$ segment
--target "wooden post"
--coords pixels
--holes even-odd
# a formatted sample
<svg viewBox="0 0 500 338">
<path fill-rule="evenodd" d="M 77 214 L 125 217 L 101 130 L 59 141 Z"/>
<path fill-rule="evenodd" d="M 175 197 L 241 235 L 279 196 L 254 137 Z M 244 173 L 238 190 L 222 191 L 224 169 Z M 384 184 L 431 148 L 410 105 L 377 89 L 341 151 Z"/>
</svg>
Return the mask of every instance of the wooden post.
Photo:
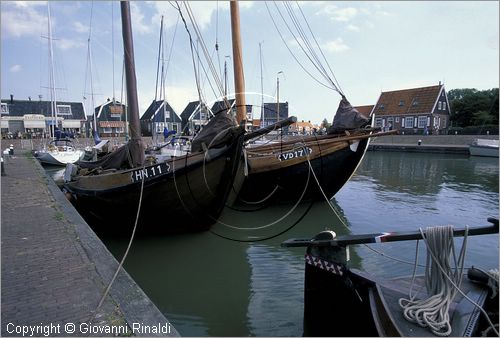
<svg viewBox="0 0 500 338">
<path fill-rule="evenodd" d="M 230 1 L 231 24 L 233 55 L 233 62 L 235 82 L 235 98 L 237 110 L 236 120 L 240 124 L 246 125 L 246 113 L 245 90 L 243 67 L 242 50 L 241 41 L 240 26 L 239 9 L 237 1 Z"/>
</svg>

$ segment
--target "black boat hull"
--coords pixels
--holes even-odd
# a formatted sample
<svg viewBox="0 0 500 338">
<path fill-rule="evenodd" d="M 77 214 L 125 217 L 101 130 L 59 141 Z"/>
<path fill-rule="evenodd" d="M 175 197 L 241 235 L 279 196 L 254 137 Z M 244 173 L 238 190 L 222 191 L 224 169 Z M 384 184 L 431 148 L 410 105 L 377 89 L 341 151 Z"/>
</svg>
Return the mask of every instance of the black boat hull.
<svg viewBox="0 0 500 338">
<path fill-rule="evenodd" d="M 158 164 L 147 166 L 144 171 L 150 174 L 144 181 L 143 194 L 141 199 L 141 179 L 125 185 L 118 185 L 99 190 L 80 182 L 67 182 L 64 186 L 65 190 L 71 194 L 74 206 L 93 227 L 95 231 L 103 234 L 107 233 L 129 235 L 135 222 L 139 203 L 141 205 L 137 232 L 170 233 L 190 232 L 207 230 L 218 218 L 223 209 L 234 180 L 241 157 L 242 145 L 242 134 L 235 141 L 217 149 L 209 149 L 207 155 L 196 161 L 191 161 L 182 166 L 179 161 L 170 163 L 168 173 L 163 167 L 163 173 L 159 176 L 158 171 L 162 169 Z M 135 175 L 141 177 L 137 170 L 130 170 L 126 173 L 129 177 Z"/>
<path fill-rule="evenodd" d="M 267 200 L 290 201 L 294 202 L 300 199 L 311 200 L 324 200 L 322 190 L 329 200 L 341 189 L 354 173 L 361 161 L 368 147 L 369 139 L 360 139 L 354 152 L 350 146 L 346 147 L 324 156 L 322 156 L 287 167 L 273 170 L 250 174 L 245 181 L 239 195 L 239 203 L 243 203 L 247 202 L 254 203 Z M 309 162 L 314 171 L 315 177 L 310 169 Z M 318 186 L 318 182 L 321 187 L 321 190 Z"/>
</svg>

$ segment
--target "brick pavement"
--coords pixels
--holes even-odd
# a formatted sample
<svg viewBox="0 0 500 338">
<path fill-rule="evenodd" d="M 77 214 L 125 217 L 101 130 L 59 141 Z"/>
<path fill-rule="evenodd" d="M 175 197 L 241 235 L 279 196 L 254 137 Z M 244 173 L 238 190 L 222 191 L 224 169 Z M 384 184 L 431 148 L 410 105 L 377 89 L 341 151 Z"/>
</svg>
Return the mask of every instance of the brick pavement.
<svg viewBox="0 0 500 338">
<path fill-rule="evenodd" d="M 31 157 L 19 153 L 7 160 L 5 167 L 7 175 L 1 177 L 1 336 L 21 336 L 21 332 L 11 332 L 18 327 L 26 326 L 39 327 L 52 324 L 56 327 L 60 324 L 59 329 L 52 329 L 51 336 L 67 336 L 72 334 L 64 330 L 64 325 L 68 323 L 76 324 L 75 336 L 90 335 L 79 330 L 79 324 L 87 322 L 96 308 L 107 284 L 105 281 L 117 264 L 102 244 L 92 233 L 70 220 L 76 217 L 68 216 L 72 211 L 54 195 L 54 189 L 48 181 L 40 165 Z M 124 271 L 113 288 L 117 290 L 109 294 L 92 323 L 98 327 L 127 327 L 122 305 L 133 320 L 144 320 L 143 315 L 151 309 L 158 311 Z M 133 302 L 120 302 L 121 293 L 130 298 L 131 293 L 137 296 Z M 160 314 L 153 311 L 153 321 L 167 320 Z M 92 336 L 114 336 L 100 332 L 90 334 Z M 96 256 L 88 253 L 96 248 Z M 43 336 L 42 331 L 34 336 Z M 172 333 L 177 334 L 174 328 Z"/>
</svg>

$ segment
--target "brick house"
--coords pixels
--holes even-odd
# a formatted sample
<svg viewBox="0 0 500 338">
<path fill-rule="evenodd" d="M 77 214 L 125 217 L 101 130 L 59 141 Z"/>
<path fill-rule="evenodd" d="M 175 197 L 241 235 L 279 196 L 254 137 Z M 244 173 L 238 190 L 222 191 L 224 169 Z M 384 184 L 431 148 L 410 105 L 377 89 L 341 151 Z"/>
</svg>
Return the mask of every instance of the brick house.
<svg viewBox="0 0 500 338">
<path fill-rule="evenodd" d="M 402 134 L 446 134 L 449 125 L 450 113 L 450 106 L 444 85 L 439 82 L 439 85 L 417 88 L 392 91 L 382 92 L 377 102 L 372 111 L 375 113 L 375 125 L 387 130 L 394 129 L 399 129 Z"/>
</svg>

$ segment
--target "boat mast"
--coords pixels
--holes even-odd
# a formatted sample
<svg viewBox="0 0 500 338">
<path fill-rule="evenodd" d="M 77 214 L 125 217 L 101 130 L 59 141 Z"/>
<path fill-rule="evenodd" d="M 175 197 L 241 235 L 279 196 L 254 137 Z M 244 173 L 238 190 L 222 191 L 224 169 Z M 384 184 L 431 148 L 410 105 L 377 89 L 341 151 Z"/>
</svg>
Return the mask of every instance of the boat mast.
<svg viewBox="0 0 500 338">
<path fill-rule="evenodd" d="M 261 128 L 265 126 L 264 106 L 264 102 L 263 77 L 262 55 L 262 44 L 263 43 L 259 42 L 259 47 L 260 63 L 261 83 L 261 113 L 262 125 L 260 126 Z"/>
<path fill-rule="evenodd" d="M 48 30 L 49 50 L 50 68 L 51 72 L 50 72 L 51 100 L 52 116 L 55 120 L 52 125 L 52 138 L 55 139 L 55 129 L 57 126 L 57 111 L 56 109 L 57 105 L 56 101 L 55 82 L 53 51 L 52 37 L 51 20 L 50 3 L 48 0 L 47 4 L 48 18 Z"/>
<path fill-rule="evenodd" d="M 233 63 L 235 83 L 235 102 L 237 109 L 236 121 L 241 125 L 246 126 L 246 113 L 245 90 L 243 67 L 242 50 L 240 28 L 239 6 L 237 1 L 230 1 L 231 25 L 232 38 L 233 58 Z"/>
<path fill-rule="evenodd" d="M 121 1 L 122 32 L 125 58 L 125 67 L 127 94 L 130 118 L 130 133 L 131 139 L 129 143 L 131 150 L 131 158 L 133 166 L 142 166 L 144 161 L 144 149 L 141 135 L 140 134 L 140 127 L 138 101 L 136 79 L 134 54 L 132 33 L 130 11 L 130 6 L 128 1 Z"/>
</svg>

